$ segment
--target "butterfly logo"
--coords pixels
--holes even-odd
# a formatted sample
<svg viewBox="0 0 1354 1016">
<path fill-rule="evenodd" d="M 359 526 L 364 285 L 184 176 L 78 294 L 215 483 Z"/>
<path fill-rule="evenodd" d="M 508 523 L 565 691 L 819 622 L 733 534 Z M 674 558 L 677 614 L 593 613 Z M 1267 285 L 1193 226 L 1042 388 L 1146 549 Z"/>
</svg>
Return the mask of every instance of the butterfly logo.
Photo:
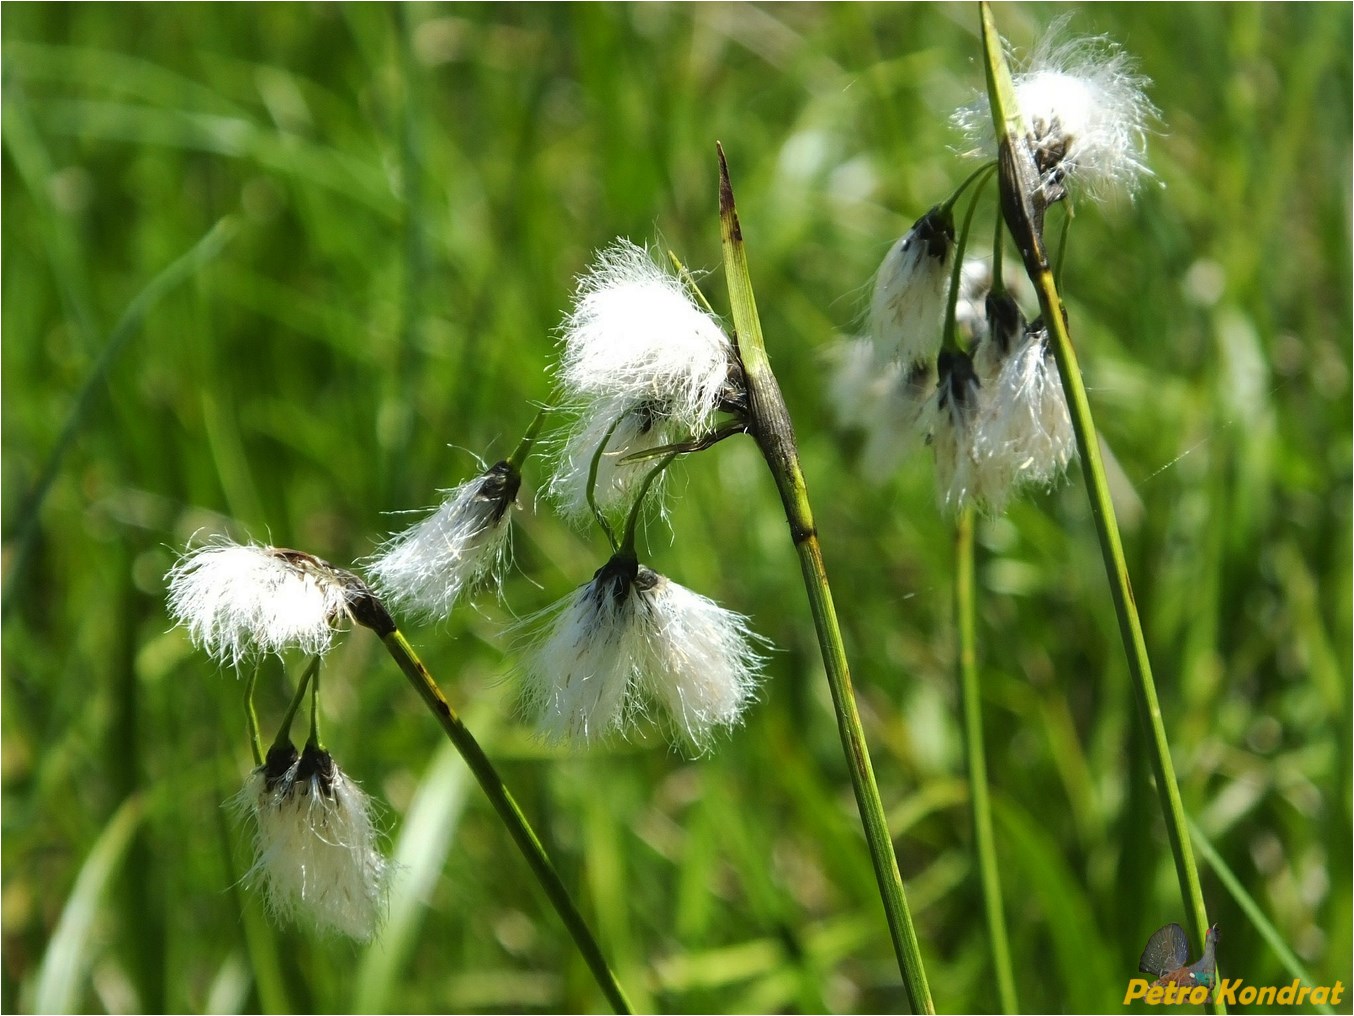
<svg viewBox="0 0 1354 1016">
<path fill-rule="evenodd" d="M 1204 986 L 1211 990 L 1216 984 L 1215 950 L 1218 937 L 1218 929 L 1216 923 L 1207 930 L 1203 956 L 1193 964 L 1188 964 L 1189 946 L 1186 934 L 1179 924 L 1171 923 L 1157 930 L 1149 939 L 1139 961 L 1139 971 L 1157 977 L 1154 986 L 1176 985 L 1183 987 Z"/>
</svg>

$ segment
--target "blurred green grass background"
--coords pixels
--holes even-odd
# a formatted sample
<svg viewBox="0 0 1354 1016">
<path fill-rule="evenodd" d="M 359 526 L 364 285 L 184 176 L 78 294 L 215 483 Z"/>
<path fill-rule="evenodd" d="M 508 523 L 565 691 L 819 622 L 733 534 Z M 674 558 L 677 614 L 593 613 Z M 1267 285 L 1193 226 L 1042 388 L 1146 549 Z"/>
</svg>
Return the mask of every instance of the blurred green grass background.
<svg viewBox="0 0 1354 1016">
<path fill-rule="evenodd" d="M 695 268 L 719 267 L 714 141 L 727 149 L 770 351 L 794 417 L 874 755 L 936 1000 L 942 1012 L 995 1007 L 966 803 L 950 612 L 951 524 L 937 512 L 925 455 L 878 483 L 861 479 L 823 391 L 823 350 L 859 326 L 865 288 L 889 243 L 965 175 L 946 117 L 982 85 L 971 5 L 5 5 L 3 32 L 3 780 L 3 1007 L 8 1011 L 597 1011 L 604 1003 L 505 833 L 373 638 L 353 633 L 330 658 L 325 700 L 328 744 L 346 770 L 389 805 L 386 821 L 404 871 L 385 938 L 365 949 L 272 926 L 238 881 L 250 862 L 247 836 L 222 808 L 249 768 L 236 681 L 193 650 L 165 617 L 163 575 L 193 533 L 231 531 L 351 563 L 445 488 L 511 448 L 550 389 L 547 364 L 576 273 L 615 235 L 664 242 Z M 1121 521 L 1187 809 L 1223 861 L 1317 980 L 1351 982 L 1350 218 L 1351 18 L 1349 5 L 1110 5 L 1075 10 L 1070 31 L 1107 34 L 1139 57 L 1165 125 L 1150 147 L 1159 181 L 1131 204 L 1080 208 L 1062 281 L 1097 420 L 1118 467 Z M 602 563 L 604 542 L 531 510 L 540 468 L 529 469 L 506 598 L 409 634 L 495 758 L 583 905 L 638 1007 L 667 1011 L 897 1011 L 905 1005 L 847 779 L 796 564 L 774 491 L 748 442 L 729 442 L 678 469 L 671 527 L 650 527 L 649 559 L 661 572 L 746 614 L 777 646 L 759 704 L 712 757 L 690 762 L 650 738 L 574 755 L 543 750 L 515 720 L 505 622 L 555 600 Z M 1068 484 L 979 526 L 980 640 L 997 837 L 1021 1001 L 1029 1011 L 1114 1011 L 1150 932 L 1183 916 L 1079 473 Z M 1224 974 L 1280 985 L 1292 976 L 1210 866 L 1200 863 Z M 138 293 L 225 218 L 229 236 L 118 329 Z M 999 27 L 1027 49 L 1066 7 L 999 6 Z M 277 668 L 266 672 L 260 709 L 275 720 L 288 692 Z M 36 515 L 30 495 L 57 465 Z M 717 272 L 704 288 L 725 307 Z"/>
</svg>

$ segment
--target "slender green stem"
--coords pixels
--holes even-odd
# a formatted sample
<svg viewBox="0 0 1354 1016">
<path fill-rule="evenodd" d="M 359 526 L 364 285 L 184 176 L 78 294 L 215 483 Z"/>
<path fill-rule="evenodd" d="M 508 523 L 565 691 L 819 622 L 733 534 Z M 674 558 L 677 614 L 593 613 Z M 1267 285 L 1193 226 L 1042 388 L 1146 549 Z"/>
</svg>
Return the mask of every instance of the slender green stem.
<svg viewBox="0 0 1354 1016">
<path fill-rule="evenodd" d="M 660 462 L 645 476 L 628 516 L 620 545 L 616 550 L 631 557 L 635 555 L 635 536 L 645 497 L 655 481 L 681 451 L 674 450 L 666 454 Z"/>
<path fill-rule="evenodd" d="M 974 511 L 966 506 L 958 515 L 956 527 L 955 612 L 958 640 L 957 654 L 968 765 L 969 797 L 975 844 L 999 1000 L 1003 1012 L 1014 1013 L 1019 1011 L 1007 930 L 1002 903 L 1002 892 L 996 853 L 983 738 L 980 684 L 977 657 L 974 530 Z"/>
<path fill-rule="evenodd" d="M 312 660 L 303 674 L 302 678 L 295 691 L 272 744 L 272 748 L 280 748 L 290 743 L 290 731 L 293 720 L 303 701 L 307 690 L 312 680 L 317 676 L 321 663 L 321 657 L 317 655 Z"/>
<path fill-rule="evenodd" d="M 951 214 L 954 206 L 968 187 L 980 178 L 993 171 L 996 167 L 996 163 L 989 163 L 977 168 L 961 183 L 944 203 L 940 206 L 943 213 Z"/>
<path fill-rule="evenodd" d="M 982 3 L 981 10 L 989 93 L 1001 158 L 1002 214 L 1034 284 L 1061 378 L 1077 440 L 1090 503 L 1139 710 L 1149 734 L 1152 767 L 1185 908 L 1186 922 L 1198 949 L 1202 950 L 1209 923 L 1141 624 L 1131 588 L 1128 571 L 1096 437 L 1095 426 L 1067 326 L 1064 308 L 1046 256 L 1042 234 L 1042 197 L 1010 75 L 988 4 Z"/>
<path fill-rule="evenodd" d="M 697 284 L 694 277 L 674 252 L 670 250 L 668 256 L 679 276 L 692 295 L 712 317 L 718 317 L 714 310 Z"/>
<path fill-rule="evenodd" d="M 624 418 L 623 413 L 611 424 L 598 447 L 594 452 L 590 462 L 586 494 L 588 504 L 596 520 L 606 536 L 614 552 L 617 548 L 617 541 L 613 529 L 596 501 L 596 489 L 601 460 L 614 433 Z"/>
<path fill-rule="evenodd" d="M 541 406 L 525 434 L 514 451 L 507 460 L 508 464 L 515 470 L 520 473 L 533 447 L 545 420 L 552 410 L 550 406 Z"/>
<path fill-rule="evenodd" d="M 963 265 L 965 259 L 973 220 L 983 189 L 988 179 L 988 175 L 996 169 L 995 164 L 991 164 L 978 171 L 966 181 L 965 186 L 983 174 L 982 179 L 972 195 L 953 251 L 949 292 L 946 307 L 946 314 L 942 332 L 942 343 L 945 348 L 952 349 L 957 348 L 955 329 L 958 302 Z"/>
<path fill-rule="evenodd" d="M 766 353 L 725 158 L 721 146 L 719 205 L 725 269 L 741 361 L 748 390 L 750 427 L 773 476 L 786 511 L 791 537 L 798 555 L 833 702 L 844 751 L 898 963 L 913 1011 L 931 1013 L 934 1009 L 917 940 L 856 704 L 844 647 L 809 502 L 789 414 Z"/>
<path fill-rule="evenodd" d="M 445 697 L 402 633 L 390 623 L 381 623 L 374 627 L 390 654 L 437 719 L 448 737 L 460 753 L 499 815 L 560 917 L 606 998 L 616 1013 L 631 1013 L 630 1003 L 605 958 L 589 927 L 577 907 L 536 834 L 486 754 Z"/>
<path fill-rule="evenodd" d="M 316 666 L 310 681 L 310 727 L 307 744 L 318 750 L 324 750 L 320 734 L 319 709 L 319 670 Z"/>
<path fill-rule="evenodd" d="M 262 765 L 264 761 L 262 750 L 260 728 L 254 701 L 254 695 L 261 666 L 261 661 L 257 661 L 245 683 L 244 706 L 246 717 L 247 730 L 254 762 L 256 766 Z"/>
</svg>

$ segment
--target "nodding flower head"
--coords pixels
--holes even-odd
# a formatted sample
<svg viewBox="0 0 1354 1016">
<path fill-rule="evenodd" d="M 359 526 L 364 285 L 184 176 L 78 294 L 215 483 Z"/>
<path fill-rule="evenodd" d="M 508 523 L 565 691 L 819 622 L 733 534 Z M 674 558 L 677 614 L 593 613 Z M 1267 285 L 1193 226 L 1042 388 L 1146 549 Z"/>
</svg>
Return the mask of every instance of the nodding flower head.
<svg viewBox="0 0 1354 1016">
<path fill-rule="evenodd" d="M 877 271 L 869 313 L 870 335 L 875 344 L 878 363 L 895 362 L 906 365 L 933 360 L 941 344 L 942 319 L 948 288 L 950 259 L 954 243 L 954 223 L 951 214 L 937 205 L 919 219 L 908 233 L 893 244 Z"/>
<path fill-rule="evenodd" d="M 259 654 L 279 654 L 290 647 L 311 655 L 325 653 L 332 643 L 335 624 L 364 619 L 353 614 L 354 603 L 371 600 L 369 589 L 356 576 L 314 556 L 295 550 L 218 541 L 189 552 L 169 571 L 168 610 L 176 622 L 186 627 L 191 640 L 218 661 L 238 666 L 244 659 Z"/>
<path fill-rule="evenodd" d="M 984 392 L 970 356 L 961 352 L 942 351 L 938 358 L 938 384 L 926 412 L 936 464 L 938 496 L 944 505 L 957 509 L 969 504 L 982 505 L 989 501 L 988 491 L 992 477 L 974 451 L 975 433 L 981 414 Z"/>
<path fill-rule="evenodd" d="M 731 343 L 715 319 L 697 305 L 678 276 L 658 266 L 647 251 L 621 238 L 599 253 L 589 272 L 578 281 L 575 306 L 564 323 L 558 379 L 567 401 L 620 400 L 632 405 L 648 403 L 662 407 L 665 414 L 688 432 L 703 434 L 711 428 L 714 414 L 728 397 L 735 362 Z"/>
<path fill-rule="evenodd" d="M 388 541 L 370 563 L 371 571 L 380 589 L 398 603 L 428 617 L 446 618 L 458 597 L 484 583 L 496 581 L 509 552 L 511 511 L 521 484 L 521 473 L 507 461 L 501 461 L 474 479 L 445 492 L 442 505 L 418 523 Z"/>
<path fill-rule="evenodd" d="M 234 802 L 239 811 L 250 813 L 255 821 L 255 861 L 245 880 L 261 886 L 270 912 L 280 921 L 311 924 L 324 933 L 339 933 L 360 941 L 371 940 L 385 916 L 391 865 L 379 849 L 379 837 L 373 825 L 371 802 L 365 793 L 342 772 L 329 753 L 309 743 L 300 755 L 290 743 L 270 749 L 265 763 L 254 770 Z"/>
<path fill-rule="evenodd" d="M 988 332 L 972 354 L 942 352 L 939 358 L 939 383 L 923 417 L 935 453 L 939 499 L 953 510 L 970 505 L 987 512 L 1000 513 L 1019 492 L 1032 486 L 1049 486 L 1061 475 L 1076 452 L 1075 437 L 1055 362 L 1041 321 L 1027 327 L 1014 300 L 1006 295 L 991 294 L 987 301 Z"/>
<path fill-rule="evenodd" d="M 1009 345 L 994 379 L 989 382 L 983 418 L 976 432 L 975 452 L 980 459 L 991 463 L 994 470 L 1004 474 L 1003 487 L 1012 490 L 1032 486 L 1048 487 L 1061 476 L 1076 453 L 1075 435 L 1058 371 L 1048 344 L 1048 333 L 1039 320 L 1017 333 L 1017 339 Z"/>
<path fill-rule="evenodd" d="M 746 619 L 644 567 L 620 553 L 597 571 L 592 580 L 555 608 L 553 618 L 527 648 L 523 666 L 525 707 L 547 739 L 589 742 L 626 730 L 656 702 L 683 741 L 699 753 L 707 749 L 717 728 L 735 726 L 754 693 L 761 661 Z"/>
<path fill-rule="evenodd" d="M 1030 133 L 1031 150 L 1040 173 L 1046 204 L 1062 198 L 1068 186 L 1096 199 L 1115 193 L 1132 194 L 1144 179 L 1153 175 L 1145 162 L 1147 137 L 1160 114 L 1144 93 L 1149 80 L 1137 74 L 1135 61 L 1115 44 L 1103 38 L 1059 40 L 1061 24 L 1038 46 L 1028 68 L 1013 78 L 1018 103 Z M 991 116 L 986 97 L 957 111 L 952 120 L 976 148 L 973 154 L 989 159 L 995 156 Z"/>
</svg>

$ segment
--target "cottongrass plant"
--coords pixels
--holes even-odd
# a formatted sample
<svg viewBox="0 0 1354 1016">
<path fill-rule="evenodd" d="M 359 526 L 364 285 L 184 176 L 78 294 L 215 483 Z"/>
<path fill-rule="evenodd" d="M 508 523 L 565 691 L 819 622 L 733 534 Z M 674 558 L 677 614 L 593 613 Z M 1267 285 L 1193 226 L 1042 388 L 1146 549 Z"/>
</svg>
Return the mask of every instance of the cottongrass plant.
<svg viewBox="0 0 1354 1016">
<path fill-rule="evenodd" d="M 744 432 L 756 440 L 781 495 L 815 624 L 840 734 L 900 971 L 914 1012 L 935 1011 L 884 810 L 874 779 L 789 415 L 765 351 L 727 165 L 720 148 L 720 224 L 735 344 L 680 266 L 672 270 L 626 239 L 604 248 L 581 277 L 561 329 L 552 408 L 562 421 L 550 446 L 546 496 L 572 523 L 596 522 L 612 552 L 591 580 L 533 620 L 518 665 L 524 709 L 548 741 L 588 744 L 634 731 L 636 721 L 651 714 L 689 751 L 708 753 L 718 734 L 737 725 L 756 695 L 764 645 L 745 618 L 640 563 L 635 534 L 670 464 Z M 840 352 L 833 390 L 853 423 L 887 422 L 868 459 L 893 458 L 900 433 L 933 449 L 941 502 L 957 512 L 971 542 L 971 508 L 998 512 L 1018 493 L 1057 481 L 1078 449 L 1088 455 L 1083 394 L 1071 383 L 1061 305 L 1049 302 L 1051 278 L 1038 276 L 1044 213 L 1073 192 L 1130 191 L 1148 174 L 1141 149 L 1153 111 L 1129 60 L 1107 44 L 1049 46 L 1014 88 L 997 84 L 1003 59 L 984 7 L 990 98 L 955 114 L 975 150 L 1000 159 L 1001 210 L 1038 292 L 1041 314 L 1029 325 L 1002 278 L 1000 232 L 990 268 L 966 266 L 964 252 L 979 199 L 997 168 L 990 160 L 890 246 L 874 278 L 866 339 Z M 187 556 L 170 574 L 170 611 L 209 654 L 235 666 L 262 655 L 301 651 L 320 658 L 337 630 L 352 623 L 373 629 L 466 759 L 556 907 L 614 1008 L 629 1005 L 529 824 L 375 593 L 357 576 L 295 551 L 215 544 Z M 370 803 L 317 741 L 318 685 L 312 680 L 312 737 L 298 754 L 283 728 L 266 758 L 259 758 L 238 801 L 257 823 L 258 859 L 251 870 L 279 917 L 305 914 L 316 926 L 364 939 L 373 933 L 390 870 L 375 845 Z M 468 594 L 499 579 L 510 541 L 510 520 L 544 409 L 515 454 L 447 492 L 440 507 L 384 544 L 370 563 L 377 587 L 390 602 L 430 618 L 445 618 Z M 1004 941 L 989 818 L 978 848 L 993 941 Z M 1031 129 L 1021 135 L 991 134 L 981 125 L 989 111 L 1001 126 L 1017 93 Z M 969 744 L 976 825 L 981 825 L 987 781 L 980 754 Z M 966 731 L 976 731 L 976 669 L 965 676 Z M 1015 1004 L 1008 971 L 997 958 L 1002 1005 Z M 962 226 L 954 213 L 967 193 Z"/>
<path fill-rule="evenodd" d="M 1132 194 L 1152 174 L 1145 161 L 1146 140 L 1157 114 L 1130 57 L 1105 39 L 1065 40 L 1058 29 L 1040 46 L 1027 69 L 1012 79 L 986 3 L 982 8 L 988 95 L 957 111 L 951 120 L 967 136 L 971 155 L 987 161 L 942 207 L 950 208 L 968 186 L 974 185 L 962 226 L 954 237 L 955 265 L 948 275 L 917 258 L 899 260 L 934 210 L 892 249 L 878 272 L 869 317 L 875 360 L 870 365 L 852 344 L 837 354 L 834 395 L 848 406 L 837 411 L 841 423 L 867 431 L 865 467 L 878 466 L 878 449 L 905 446 L 897 432 L 907 428 L 933 449 L 939 502 L 956 515 L 956 615 L 960 641 L 957 649 L 976 846 L 998 994 L 1006 1012 L 1017 1006 L 988 801 L 976 649 L 973 511 L 1001 513 L 1015 496 L 1056 483 L 1074 457 L 1081 455 L 1130 665 L 1153 746 L 1153 764 L 1181 887 L 1197 938 L 1207 924 L 1170 757 L 1095 439 L 1095 432 L 1044 243 L 1044 222 L 1050 208 L 1079 196 L 1095 199 Z M 1001 188 L 992 268 L 986 279 L 961 264 L 987 176 L 995 171 Z M 1040 306 L 1030 323 L 1002 279 L 1003 226 L 1019 252 Z M 912 331 L 902 341 L 881 332 L 881 290 L 888 291 L 889 322 L 907 321 Z M 926 379 L 934 362 L 934 388 L 918 408 L 918 385 L 899 383 L 904 378 Z M 862 403 L 874 406 L 875 417 L 861 410 Z"/>
<path fill-rule="evenodd" d="M 1065 35 L 1065 17 L 1054 26 L 1035 50 L 1026 67 L 1013 76 L 1015 102 L 1029 131 L 1030 149 L 1049 203 L 1058 200 L 1067 188 L 1093 200 L 1132 195 L 1153 174 L 1146 161 L 1146 142 L 1161 114 L 1144 92 L 1149 80 L 1137 73 L 1136 61 L 1108 38 L 1076 38 Z M 996 154 L 993 113 L 987 94 L 955 112 L 951 120 L 970 145 L 968 156 L 988 160 Z"/>
<path fill-rule="evenodd" d="M 233 804 L 254 822 L 255 859 L 244 880 L 261 888 L 269 912 L 280 921 L 309 925 L 319 932 L 368 941 L 377 934 L 385 914 L 393 868 L 381 851 L 372 801 L 338 765 L 319 740 L 319 667 L 338 626 L 357 625 L 375 632 L 469 766 L 546 893 L 612 1008 L 619 1013 L 631 1012 L 629 1001 L 540 841 L 495 768 L 407 642 L 379 597 L 358 575 L 300 551 L 218 540 L 186 554 L 167 575 L 169 611 L 193 642 L 218 661 L 238 667 L 257 657 L 300 652 L 312 658 L 269 751 L 262 751 L 253 698 L 257 666 L 246 683 L 245 710 L 255 766 Z M 467 498 L 452 497 L 448 515 L 396 547 L 403 552 L 419 545 L 452 573 L 466 566 L 466 558 L 493 557 L 494 530 L 501 524 L 517 493 L 516 466 L 509 462 L 493 467 L 466 487 Z M 311 695 L 311 734 L 299 754 L 289 736 L 291 721 L 308 687 Z M 457 520 L 470 530 L 458 553 L 448 553 L 444 537 Z M 418 578 L 420 592 L 430 586 L 422 569 L 386 569 Z M 540 415 L 513 458 L 524 456 L 542 419 Z M 436 601 L 446 603 L 445 586 L 439 586 Z"/>
<path fill-rule="evenodd" d="M 937 326 L 944 309 L 955 237 L 952 204 L 935 207 L 920 218 L 907 233 L 893 244 L 877 271 L 870 306 L 870 337 L 873 341 L 879 363 L 896 362 L 906 371 L 915 364 L 933 362 L 942 341 Z"/>
<path fill-rule="evenodd" d="M 988 94 L 952 117 L 987 166 L 970 176 L 942 208 L 949 208 L 970 185 L 975 185 L 957 236 L 954 269 L 939 284 L 945 315 L 936 310 L 937 277 L 888 269 L 900 245 L 895 245 L 876 279 L 897 279 L 891 298 L 894 320 L 910 309 L 917 334 L 885 345 L 893 375 L 885 387 L 872 389 L 876 404 L 896 407 L 872 422 L 855 407 L 839 414 L 844 422 L 889 430 L 909 423 L 933 449 L 939 501 L 956 514 L 956 618 L 960 639 L 956 655 L 964 710 L 972 818 L 996 983 L 1004 1010 L 1014 1011 L 1016 1000 L 988 800 L 976 646 L 973 511 L 1002 512 L 1013 496 L 1057 482 L 1074 456 L 1080 454 L 1142 715 L 1152 737 L 1154 771 L 1181 887 L 1196 938 L 1208 926 L 1164 730 L 1098 451 L 1094 427 L 1043 238 L 1048 210 L 1079 195 L 1099 199 L 1118 193 L 1130 196 L 1151 173 L 1144 160 L 1146 138 L 1156 113 L 1130 58 L 1104 40 L 1045 42 L 1026 71 L 1012 79 L 986 3 L 981 5 Z M 960 268 L 984 185 L 995 171 L 1000 189 L 991 280 L 1000 280 L 1005 231 L 1010 235 L 1039 301 L 1039 313 L 1030 324 L 1006 286 L 992 282 L 980 305 Z M 920 410 L 910 409 L 917 390 L 897 384 L 897 378 L 920 375 L 934 355 L 936 386 Z M 850 392 L 863 378 L 858 359 L 839 354 L 837 392 Z M 879 351 L 879 281 L 870 308 L 871 336 Z"/>
<path fill-rule="evenodd" d="M 253 818 L 255 859 L 244 880 L 262 887 L 268 911 L 281 922 L 308 924 L 322 933 L 336 933 L 367 942 L 377 933 L 385 912 L 392 867 L 381 852 L 370 800 L 319 744 L 314 714 L 311 739 L 299 755 L 287 735 L 295 711 L 308 685 L 317 696 L 319 660 L 331 647 L 336 625 L 356 621 L 355 602 L 370 592 L 359 577 L 302 551 L 219 540 L 187 553 L 169 573 L 169 611 L 195 644 L 220 663 L 238 667 L 248 659 L 294 651 L 314 658 L 272 747 L 262 759 L 253 696 L 256 668 L 246 690 L 246 712 L 256 765 L 234 803 L 236 811 Z"/>
<path fill-rule="evenodd" d="M 720 149 L 720 221 L 737 345 L 728 338 L 684 269 L 661 268 L 645 249 L 620 239 L 601 252 L 577 286 L 575 304 L 564 320 L 556 375 L 558 410 L 566 420 L 546 485 L 550 501 L 574 523 L 593 520 L 608 540 L 613 554 L 588 583 L 526 624 L 520 670 L 523 708 L 547 740 L 585 744 L 630 733 L 639 718 L 655 710 L 682 746 L 699 754 L 710 750 L 716 733 L 735 726 L 756 694 L 762 642 L 752 634 L 747 619 L 639 563 L 635 536 L 649 496 L 675 458 L 706 451 L 726 438 L 747 432 L 755 439 L 781 492 L 809 596 L 843 743 L 900 968 L 915 1011 L 934 1011 L 856 705 L 787 411 L 762 345 L 729 178 Z M 899 244 L 879 284 L 881 308 L 890 321 L 880 340 L 902 344 L 912 328 L 909 307 L 892 299 L 947 260 L 952 203 L 936 210 Z M 387 572 L 387 582 L 405 574 L 415 586 L 438 567 L 430 561 Z M 419 546 L 414 536 L 393 546 Z"/>
<path fill-rule="evenodd" d="M 995 515 L 1026 490 L 1050 488 L 1060 480 L 1076 451 L 1075 438 L 1045 330 L 1039 321 L 1028 327 L 1012 293 L 992 289 L 992 268 L 985 259 L 964 260 L 955 299 L 949 309 L 951 336 L 942 342 L 947 315 L 944 301 L 924 318 L 937 351 L 924 360 L 894 358 L 878 363 L 879 343 L 872 338 L 846 339 L 832 347 L 830 393 L 840 426 L 863 432 L 865 440 L 859 461 L 863 473 L 877 483 L 884 483 L 913 450 L 929 445 L 935 462 L 938 502 L 953 512 L 971 506 Z M 951 290 L 948 277 L 942 293 L 947 300 Z"/>
</svg>

